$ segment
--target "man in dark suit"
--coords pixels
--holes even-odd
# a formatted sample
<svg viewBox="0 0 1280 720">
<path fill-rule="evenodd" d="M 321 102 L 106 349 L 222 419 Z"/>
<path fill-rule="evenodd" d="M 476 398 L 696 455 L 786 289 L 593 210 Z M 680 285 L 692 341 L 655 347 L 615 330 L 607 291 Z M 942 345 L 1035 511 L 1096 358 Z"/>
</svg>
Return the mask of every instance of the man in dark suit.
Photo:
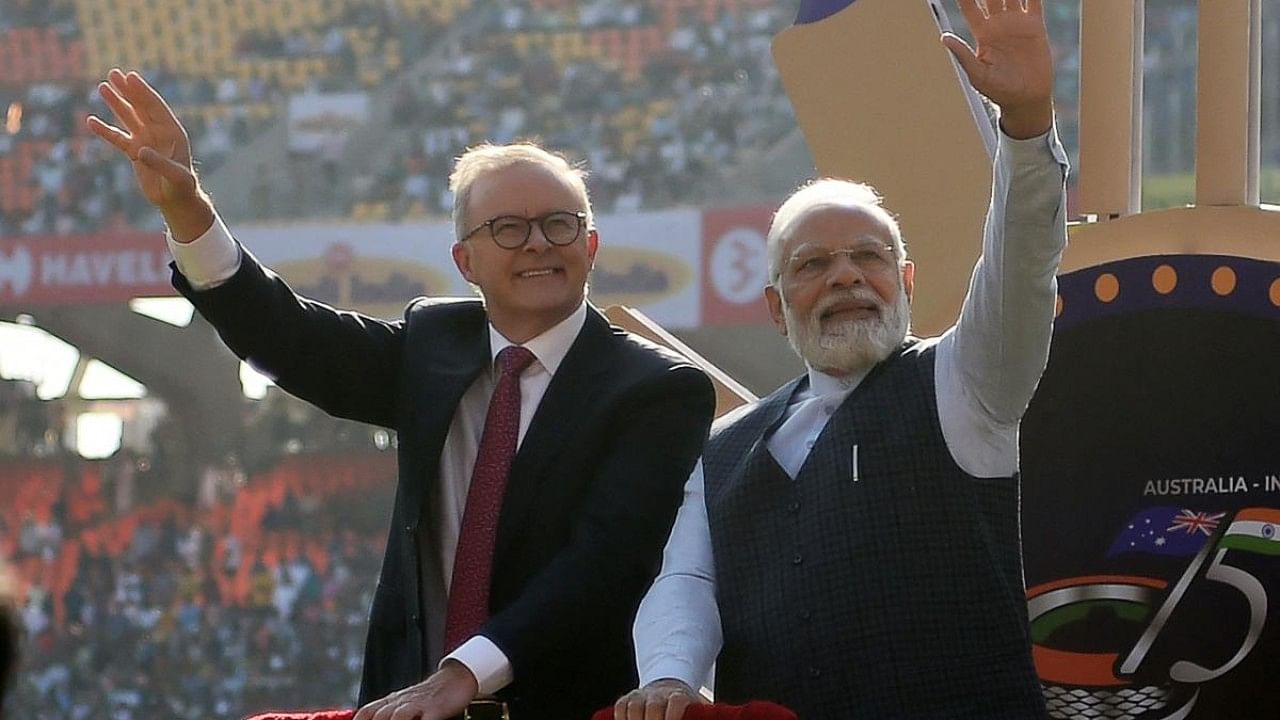
<svg viewBox="0 0 1280 720">
<path fill-rule="evenodd" d="M 358 720 L 437 720 L 480 709 L 473 700 L 489 696 L 508 702 L 515 720 L 585 718 L 636 681 L 628 629 L 641 596 L 659 566 L 661 548 L 710 423 L 715 399 L 707 377 L 679 358 L 613 327 L 585 301 L 585 286 L 599 244 L 582 172 L 535 145 L 481 146 L 460 157 L 453 176 L 456 266 L 485 300 L 415 300 L 395 323 L 340 311 L 299 296 L 234 241 L 195 179 L 184 129 L 162 99 L 138 74 L 113 70 L 99 90 L 123 128 L 90 117 L 88 127 L 132 158 L 141 190 L 166 218 L 175 265 L 175 285 L 214 326 L 232 351 L 273 377 L 281 387 L 334 415 L 394 428 L 399 434 L 399 483 L 384 564 L 371 611 Z"/>
</svg>

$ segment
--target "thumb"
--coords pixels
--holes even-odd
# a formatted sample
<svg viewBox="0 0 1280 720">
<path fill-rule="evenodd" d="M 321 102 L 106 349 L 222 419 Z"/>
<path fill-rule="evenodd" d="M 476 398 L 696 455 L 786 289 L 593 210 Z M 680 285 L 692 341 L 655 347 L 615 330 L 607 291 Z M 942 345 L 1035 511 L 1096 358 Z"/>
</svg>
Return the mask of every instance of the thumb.
<svg viewBox="0 0 1280 720">
<path fill-rule="evenodd" d="M 151 147 L 142 147 L 139 152 L 138 158 L 145 166 L 154 171 L 173 184 L 179 194 L 193 193 L 197 187 L 196 178 L 191 169 L 164 156 Z"/>
<path fill-rule="evenodd" d="M 983 71 L 982 65 L 971 46 L 962 38 L 952 32 L 942 33 L 941 41 L 951 52 L 967 75 L 971 83 L 976 85 L 976 81 Z"/>
</svg>

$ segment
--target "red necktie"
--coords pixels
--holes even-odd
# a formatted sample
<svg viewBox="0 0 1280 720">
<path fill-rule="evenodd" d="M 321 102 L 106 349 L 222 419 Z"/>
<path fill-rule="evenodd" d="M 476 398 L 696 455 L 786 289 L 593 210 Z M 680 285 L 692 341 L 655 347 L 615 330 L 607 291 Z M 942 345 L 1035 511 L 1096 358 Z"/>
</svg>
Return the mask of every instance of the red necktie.
<svg viewBox="0 0 1280 720">
<path fill-rule="evenodd" d="M 500 374 L 489 405 L 468 493 L 454 561 L 446 614 L 444 644 L 445 653 L 451 652 L 473 635 L 488 618 L 491 574 L 498 519 L 511 465 L 515 455 L 520 423 L 521 396 L 519 381 L 520 375 L 536 358 L 527 348 L 510 346 L 500 351 L 497 357 Z"/>
</svg>

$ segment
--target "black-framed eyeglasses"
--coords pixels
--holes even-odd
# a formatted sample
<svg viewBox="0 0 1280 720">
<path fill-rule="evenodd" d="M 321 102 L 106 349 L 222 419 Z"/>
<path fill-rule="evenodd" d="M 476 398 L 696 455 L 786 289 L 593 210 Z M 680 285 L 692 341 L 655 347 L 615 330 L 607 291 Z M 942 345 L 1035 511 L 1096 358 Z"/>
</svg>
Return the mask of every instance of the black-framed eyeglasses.
<svg viewBox="0 0 1280 720">
<path fill-rule="evenodd" d="M 464 242 L 487 227 L 493 240 L 501 248 L 513 250 L 523 247 L 530 237 L 533 225 L 537 224 L 548 243 L 559 246 L 566 246 L 572 244 L 581 236 L 587 216 L 585 212 L 556 211 L 538 217 L 530 218 L 506 215 L 490 219 L 477 226 L 463 236 L 460 240 Z"/>
</svg>

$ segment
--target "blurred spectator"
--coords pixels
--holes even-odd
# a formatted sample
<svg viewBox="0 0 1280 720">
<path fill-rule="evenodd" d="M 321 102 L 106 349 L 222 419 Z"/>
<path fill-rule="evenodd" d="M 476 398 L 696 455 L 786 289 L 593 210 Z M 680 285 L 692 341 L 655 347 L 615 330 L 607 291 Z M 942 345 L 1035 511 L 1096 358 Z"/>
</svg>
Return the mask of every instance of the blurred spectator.
<svg viewBox="0 0 1280 720">
<path fill-rule="evenodd" d="M 241 717 L 274 708 L 319 708 L 351 705 L 356 694 L 367 612 L 379 564 L 386 509 L 394 468 L 387 457 L 353 455 L 305 461 L 294 470 L 273 469 L 218 495 L 212 507 L 167 500 L 120 514 L 107 510 L 88 527 L 68 529 L 52 556 L 42 553 L 49 532 L 34 512 L 19 533 L 33 554 L 15 553 L 26 588 L 20 604 L 12 604 L 3 619 L 12 628 L 20 615 L 29 645 L 24 672 L 8 705 L 13 717 L 132 720 L 180 718 Z M 314 481 L 319 474 L 340 466 L 364 476 L 343 483 Z M 80 485 L 42 479 L 40 487 L 56 486 L 67 504 L 75 504 Z M 0 644 L 0 672 L 12 665 L 13 644 Z M 75 477 L 100 464 L 77 461 L 65 467 Z M 65 588 L 54 569 L 69 559 L 74 561 Z M 243 527 L 232 520 L 231 509 L 261 519 Z M 129 528 L 129 541 L 116 544 L 107 528 Z M 0 480 L 6 480 L 6 467 L 0 463 Z M 0 550 L 6 529 L 0 524 Z"/>
<path fill-rule="evenodd" d="M 0 560 L 0 717 L 4 717 L 10 688 L 17 673 L 19 662 L 19 654 L 23 632 L 13 593 L 14 587 L 6 566 Z"/>
</svg>

